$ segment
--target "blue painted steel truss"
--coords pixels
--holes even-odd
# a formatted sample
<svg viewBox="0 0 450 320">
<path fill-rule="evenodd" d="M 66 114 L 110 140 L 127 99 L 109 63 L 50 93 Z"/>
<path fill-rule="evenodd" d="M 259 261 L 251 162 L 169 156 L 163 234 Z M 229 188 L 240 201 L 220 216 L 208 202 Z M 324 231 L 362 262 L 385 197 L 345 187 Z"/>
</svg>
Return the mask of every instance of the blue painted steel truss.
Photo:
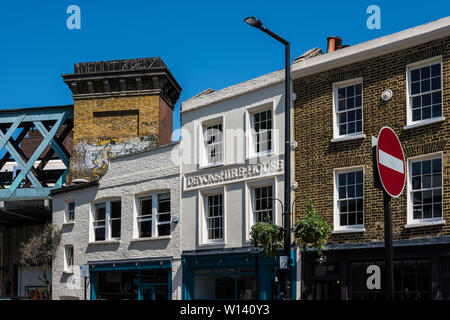
<svg viewBox="0 0 450 320">
<path fill-rule="evenodd" d="M 61 187 L 65 181 L 66 174 L 68 173 L 70 165 L 70 154 L 65 148 L 63 144 L 64 140 L 73 128 L 73 106 L 65 106 L 63 107 L 36 108 L 13 110 L 4 110 L 0 111 L 0 149 L 4 154 L 0 162 L 0 170 L 9 161 L 15 161 L 20 171 L 8 187 L 0 186 L 0 200 L 6 200 L 10 201 L 49 198 L 50 190 Z M 54 158 L 55 153 L 62 161 L 66 167 L 64 171 L 59 177 L 56 183 L 50 187 L 47 183 L 43 173 L 44 168 L 49 161 Z M 42 137 L 42 140 L 29 158 L 22 149 L 20 144 L 31 129 L 37 129 Z M 40 160 L 39 166 L 35 166 L 35 163 Z M 64 130 L 58 130 L 64 126 Z"/>
</svg>

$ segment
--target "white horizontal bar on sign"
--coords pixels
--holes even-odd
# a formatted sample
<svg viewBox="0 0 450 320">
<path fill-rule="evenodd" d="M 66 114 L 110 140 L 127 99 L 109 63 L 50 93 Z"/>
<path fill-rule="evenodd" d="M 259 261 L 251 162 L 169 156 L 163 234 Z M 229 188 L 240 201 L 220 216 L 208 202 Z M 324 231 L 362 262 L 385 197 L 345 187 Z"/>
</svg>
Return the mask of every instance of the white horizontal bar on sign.
<svg viewBox="0 0 450 320">
<path fill-rule="evenodd" d="M 404 168 L 403 161 L 381 150 L 379 150 L 379 163 L 385 166 L 402 174 L 404 174 Z"/>
</svg>

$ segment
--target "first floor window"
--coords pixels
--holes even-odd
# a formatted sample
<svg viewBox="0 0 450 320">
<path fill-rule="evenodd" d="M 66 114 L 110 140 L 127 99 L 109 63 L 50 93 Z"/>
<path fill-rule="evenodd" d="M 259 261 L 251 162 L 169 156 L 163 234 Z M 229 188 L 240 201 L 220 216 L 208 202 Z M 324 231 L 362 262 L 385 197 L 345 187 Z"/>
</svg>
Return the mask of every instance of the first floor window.
<svg viewBox="0 0 450 320">
<path fill-rule="evenodd" d="M 106 240 L 105 232 L 106 228 L 106 203 L 99 203 L 94 205 L 94 227 L 95 241 L 101 241 Z"/>
<path fill-rule="evenodd" d="M 121 200 L 112 200 L 108 201 L 94 204 L 94 219 L 93 223 L 94 231 L 95 241 L 101 241 L 115 239 L 120 239 L 121 219 Z"/>
<path fill-rule="evenodd" d="M 338 223 L 338 227 L 358 226 L 356 225 L 363 226 L 363 170 L 361 169 L 357 170 L 342 172 L 338 172 L 336 175 L 337 191 L 338 195 L 337 199 Z"/>
<path fill-rule="evenodd" d="M 223 194 L 217 194 L 215 195 L 211 195 L 207 197 L 206 223 L 207 228 L 208 240 L 214 240 L 223 239 Z"/>
<path fill-rule="evenodd" d="M 214 125 L 205 128 L 204 136 L 205 142 L 205 147 L 207 163 L 208 164 L 220 163 L 223 159 L 223 145 L 222 123 Z"/>
<path fill-rule="evenodd" d="M 137 218 L 138 228 L 138 234 L 139 238 L 154 237 L 170 235 L 171 218 L 170 205 L 170 193 L 164 193 L 162 194 L 155 194 L 139 198 L 139 210 Z"/>
<path fill-rule="evenodd" d="M 342 136 L 359 133 L 362 133 L 362 83 L 357 83 L 337 88 L 335 101 L 337 105 L 336 108 L 337 125 L 338 129 L 338 135 Z"/>
<path fill-rule="evenodd" d="M 65 264 L 66 270 L 70 269 L 74 264 L 74 251 L 73 246 L 66 246 L 65 249 Z"/>
<path fill-rule="evenodd" d="M 75 202 L 68 202 L 66 205 L 66 222 L 73 222 L 75 219 Z"/>
<path fill-rule="evenodd" d="M 254 223 L 267 221 L 267 219 L 271 222 L 273 222 L 272 195 L 272 186 L 265 186 L 263 187 L 257 187 L 253 189 L 253 207 Z"/>
<path fill-rule="evenodd" d="M 432 62 L 409 70 L 409 103 L 411 108 L 412 120 L 414 122 L 442 116 L 442 112 L 441 63 L 439 62 Z"/>
<path fill-rule="evenodd" d="M 413 220 L 429 219 L 442 217 L 442 156 L 427 158 L 410 162 L 410 178 L 411 180 L 410 197 L 412 204 Z"/>
<path fill-rule="evenodd" d="M 267 153 L 272 151 L 272 109 L 263 111 L 252 114 L 252 147 L 255 154 L 263 153 Z"/>
</svg>

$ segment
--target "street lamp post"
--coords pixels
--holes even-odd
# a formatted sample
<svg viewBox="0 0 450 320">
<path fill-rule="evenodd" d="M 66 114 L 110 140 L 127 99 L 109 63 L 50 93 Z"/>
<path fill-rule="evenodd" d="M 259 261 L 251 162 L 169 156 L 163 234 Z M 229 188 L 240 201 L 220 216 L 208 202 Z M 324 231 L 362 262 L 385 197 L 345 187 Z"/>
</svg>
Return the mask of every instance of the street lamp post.
<svg viewBox="0 0 450 320">
<path fill-rule="evenodd" d="M 284 205 L 284 255 L 290 260 L 291 243 L 290 208 L 291 196 L 290 191 L 291 180 L 290 173 L 291 169 L 290 152 L 291 148 L 290 119 L 290 101 L 291 97 L 290 92 L 290 43 L 266 28 L 262 26 L 262 22 L 254 17 L 249 17 L 243 20 L 248 24 L 264 32 L 278 41 L 285 45 L 285 140 L 284 163 L 285 177 L 284 182 L 285 186 L 284 191 L 284 203 L 289 205 Z M 290 273 L 289 268 L 284 271 L 284 275 L 282 283 L 282 288 L 285 299 L 291 299 L 291 288 Z"/>
</svg>

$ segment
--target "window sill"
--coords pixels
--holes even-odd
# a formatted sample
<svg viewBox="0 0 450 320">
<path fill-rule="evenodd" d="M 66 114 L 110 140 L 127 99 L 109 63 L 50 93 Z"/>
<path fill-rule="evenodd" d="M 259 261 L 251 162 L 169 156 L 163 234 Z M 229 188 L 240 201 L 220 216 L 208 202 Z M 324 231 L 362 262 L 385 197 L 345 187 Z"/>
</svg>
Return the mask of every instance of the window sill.
<svg viewBox="0 0 450 320">
<path fill-rule="evenodd" d="M 62 273 L 67 274 L 74 274 L 74 273 L 73 269 L 67 269 L 62 271 L 64 272 Z"/>
<path fill-rule="evenodd" d="M 87 243 L 90 245 L 96 245 L 113 244 L 119 244 L 122 242 L 119 240 L 107 240 L 103 241 L 97 241 Z"/>
<path fill-rule="evenodd" d="M 246 160 L 252 160 L 260 158 L 275 156 L 275 154 L 272 150 L 271 152 L 267 152 L 255 154 L 252 154 L 246 157 Z"/>
<path fill-rule="evenodd" d="M 438 123 L 445 121 L 445 118 L 443 117 L 439 117 L 437 118 L 429 119 L 425 120 L 410 124 L 404 127 L 403 130 L 407 130 L 411 129 L 428 125 Z"/>
<path fill-rule="evenodd" d="M 341 229 L 333 230 L 332 233 L 333 234 L 353 233 L 361 233 L 365 232 L 365 228 L 356 228 L 352 229 L 348 228 L 350 229 Z"/>
<path fill-rule="evenodd" d="M 69 222 L 65 222 L 61 225 L 64 226 L 68 226 L 76 224 L 75 223 L 75 221 L 67 221 Z"/>
<path fill-rule="evenodd" d="M 332 144 L 333 143 L 338 142 L 349 141 L 363 139 L 365 138 L 365 134 L 357 134 L 355 135 L 349 135 L 341 137 L 331 139 Z"/>
<path fill-rule="evenodd" d="M 225 241 L 223 240 L 215 242 L 210 241 L 212 242 L 203 243 L 198 245 L 199 248 L 209 247 L 213 247 L 218 246 L 216 247 L 221 247 L 225 245 Z"/>
<path fill-rule="evenodd" d="M 145 242 L 149 241 L 166 240 L 171 239 L 171 238 L 170 234 L 169 236 L 151 237 L 142 238 L 138 238 L 130 240 L 130 242 Z"/>
<path fill-rule="evenodd" d="M 441 225 L 445 224 L 445 221 L 443 220 L 434 220 L 436 221 L 432 221 L 415 223 L 406 224 L 404 227 L 405 229 L 423 227 L 437 225 Z"/>
<path fill-rule="evenodd" d="M 225 164 L 222 162 L 218 163 L 214 163 L 205 165 L 199 165 L 198 169 L 200 170 L 205 169 L 206 169 L 222 166 Z"/>
</svg>

